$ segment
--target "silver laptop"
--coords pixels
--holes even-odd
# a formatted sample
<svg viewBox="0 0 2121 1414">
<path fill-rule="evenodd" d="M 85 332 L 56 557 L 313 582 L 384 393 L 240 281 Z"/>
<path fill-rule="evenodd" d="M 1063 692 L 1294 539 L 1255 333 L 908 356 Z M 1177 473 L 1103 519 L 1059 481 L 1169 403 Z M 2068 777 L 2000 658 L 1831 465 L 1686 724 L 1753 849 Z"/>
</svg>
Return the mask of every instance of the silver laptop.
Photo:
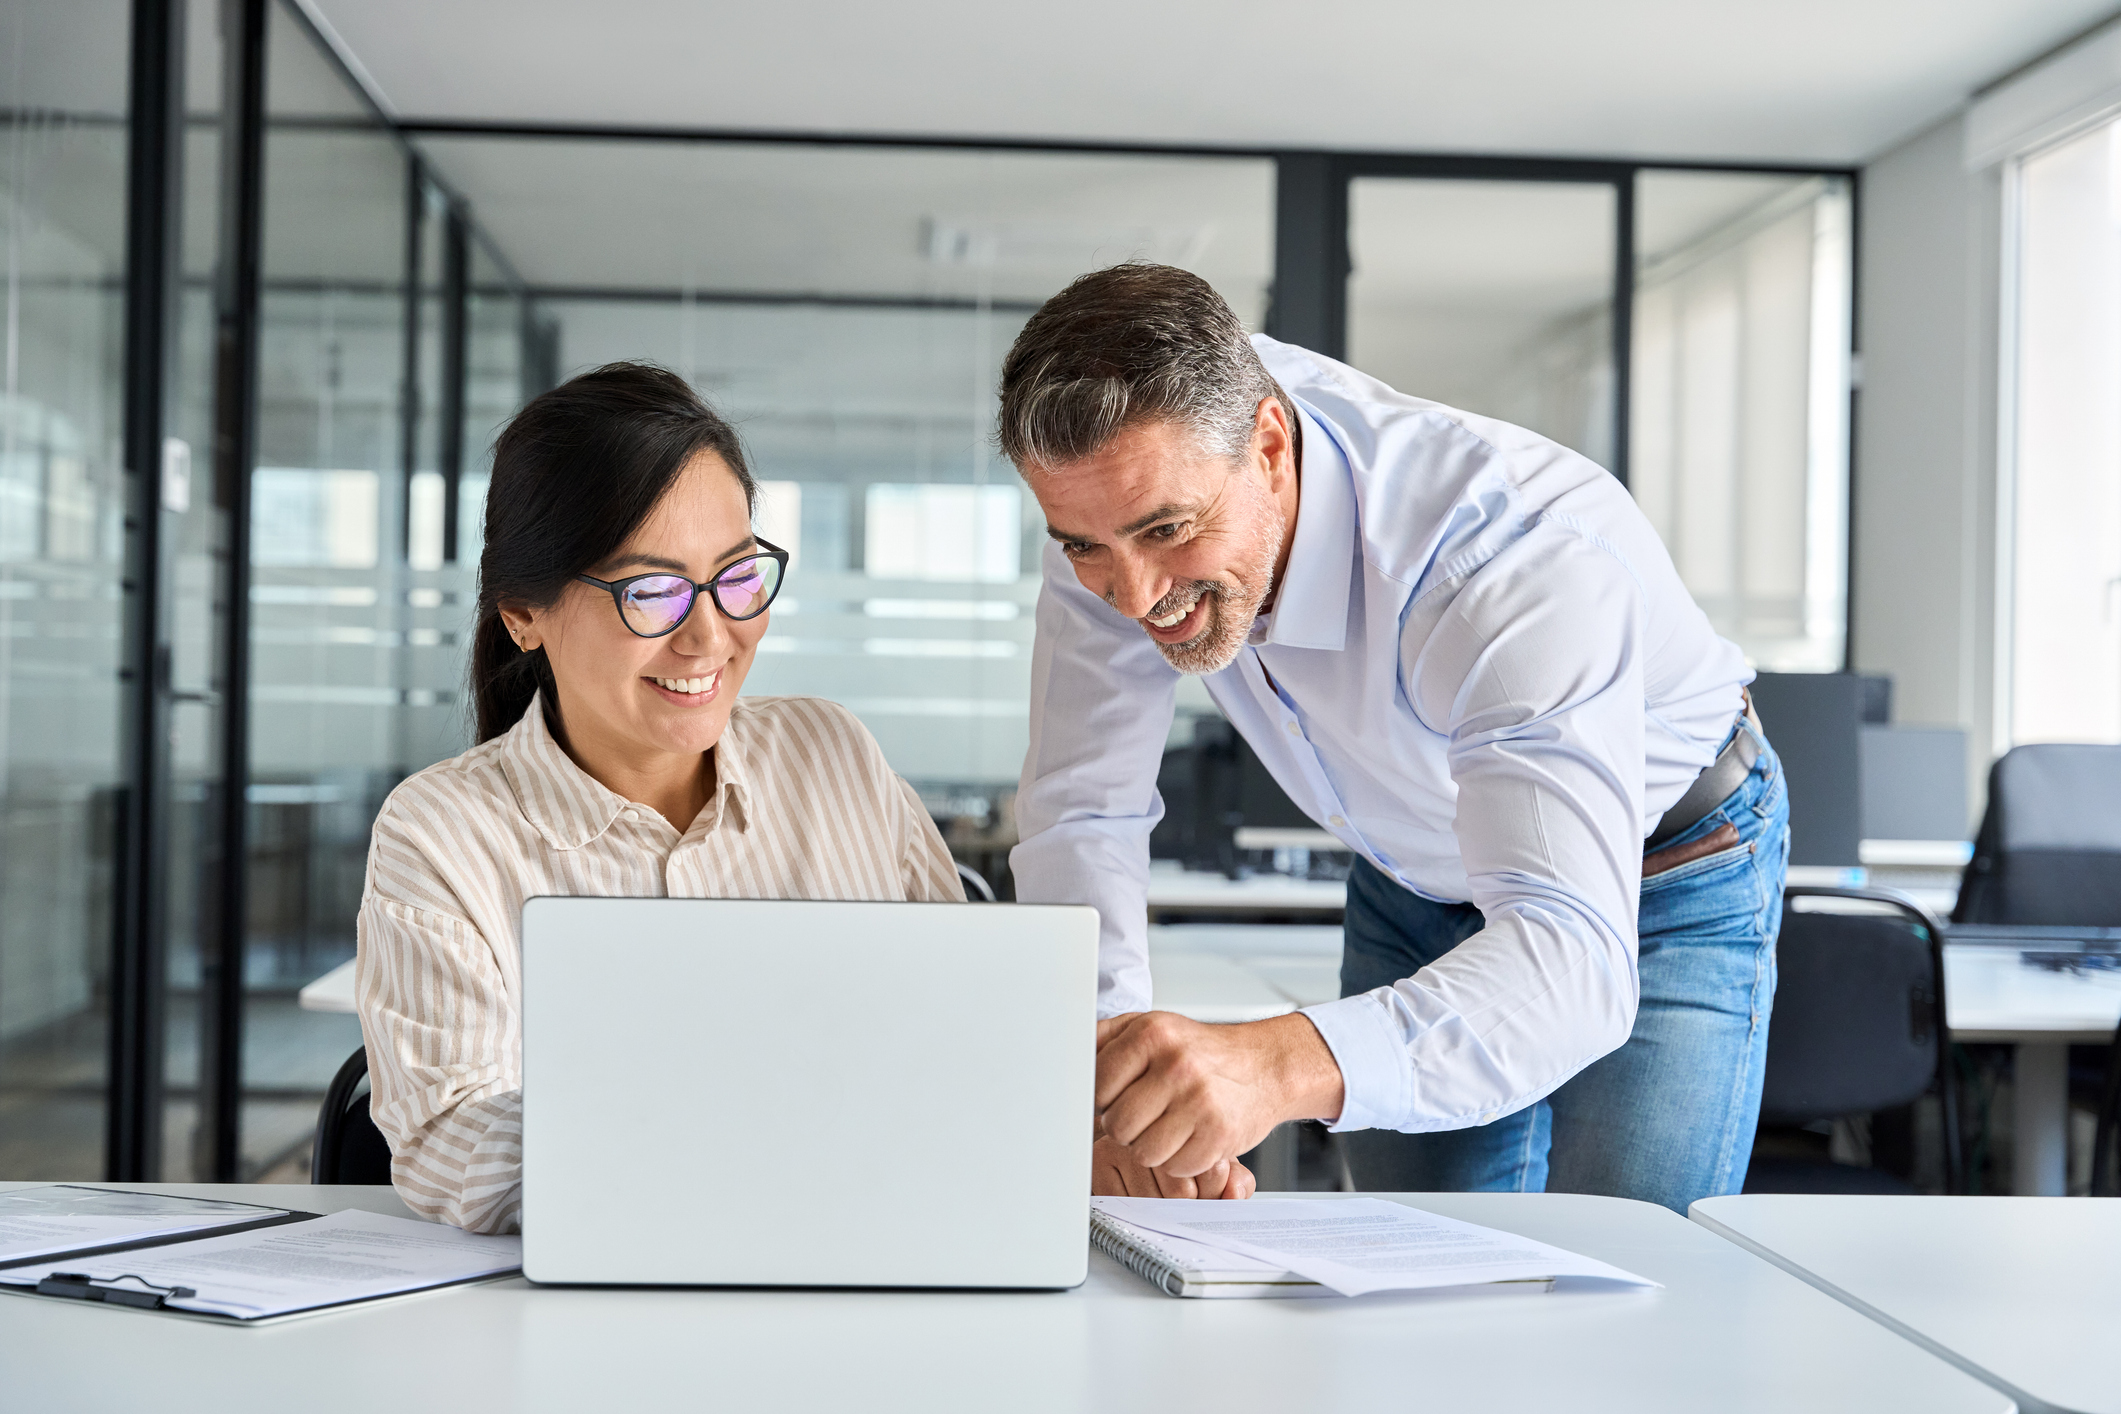
<svg viewBox="0 0 2121 1414">
<path fill-rule="evenodd" d="M 523 1225 L 525 1274 L 539 1283 L 1061 1288 L 1085 1279 L 1094 1072 L 1097 916 L 1089 907 L 659 899 L 532 898 L 523 914 Z"/>
</svg>

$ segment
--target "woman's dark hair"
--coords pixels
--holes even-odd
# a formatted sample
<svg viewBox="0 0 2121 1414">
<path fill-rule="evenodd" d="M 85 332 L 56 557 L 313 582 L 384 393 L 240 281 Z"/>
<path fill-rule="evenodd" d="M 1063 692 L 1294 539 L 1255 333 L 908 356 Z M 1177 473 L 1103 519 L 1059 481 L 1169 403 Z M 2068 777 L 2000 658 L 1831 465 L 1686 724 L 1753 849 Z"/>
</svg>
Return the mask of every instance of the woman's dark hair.
<svg viewBox="0 0 2121 1414">
<path fill-rule="evenodd" d="M 499 612 L 503 604 L 550 607 L 573 581 L 616 552 L 653 510 L 686 464 L 699 453 L 713 451 L 729 466 L 744 492 L 748 509 L 755 509 L 757 490 L 734 430 L 676 373 L 644 363 L 619 362 L 582 374 L 528 402 L 497 437 L 485 513 L 485 540 L 479 568 L 478 611 L 469 672 L 478 742 L 488 741 L 515 726 L 540 690 L 549 705 L 557 702 L 550 664 L 542 647 L 525 653 L 513 642 Z"/>
</svg>

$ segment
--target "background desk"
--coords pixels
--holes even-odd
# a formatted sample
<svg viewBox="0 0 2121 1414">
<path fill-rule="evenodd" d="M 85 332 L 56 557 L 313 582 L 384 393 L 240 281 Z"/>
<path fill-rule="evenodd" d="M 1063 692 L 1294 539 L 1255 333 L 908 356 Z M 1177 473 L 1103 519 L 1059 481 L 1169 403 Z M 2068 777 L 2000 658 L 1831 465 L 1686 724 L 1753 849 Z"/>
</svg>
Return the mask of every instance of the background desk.
<svg viewBox="0 0 2121 1414">
<path fill-rule="evenodd" d="M 2064 1410 L 2093 1414 L 2121 1414 L 2121 1297 L 2116 1294 L 2116 1273 L 2121 1271 L 2121 1199 L 1741 1195 L 1697 1201 L 1690 1210 L 1694 1221 L 1746 1247 L 2019 1399 L 2027 1414 Z"/>
<path fill-rule="evenodd" d="M 1148 910 L 1151 923 L 1177 915 L 1273 915 L 1338 922 L 1345 908 L 1346 888 L 1345 882 L 1301 879 L 1266 872 L 1235 881 L 1213 872 L 1187 871 L 1165 860 L 1152 864 L 1148 888 Z"/>
<path fill-rule="evenodd" d="M 1077 1411 L 1419 1408 L 1672 1414 L 1919 1409 L 1935 1414 L 2004 1414 L 2004 1397 L 1758 1258 L 1659 1207 L 1580 1195 L 1420 1195 L 1429 1209 L 1571 1247 L 1666 1283 L 1665 1291 L 1560 1291 L 1542 1296 L 1465 1298 L 1407 1293 L 1343 1301 L 1183 1301 L 1166 1297 L 1096 1253 L 1086 1285 L 1065 1294 L 540 1289 L 518 1279 L 251 1331 L 53 1300 L 0 1297 L 0 1359 L 9 1409 L 127 1411 L 283 1410 L 330 1414 L 697 1408 L 794 1410 Z M 390 1189 L 166 1186 L 171 1191 L 331 1211 L 349 1207 L 403 1214 Z M 661 1183 L 641 1214 L 683 1199 L 683 1184 Z"/>
<path fill-rule="evenodd" d="M 2121 1019 L 2121 974 L 2109 972 L 2053 972 L 2023 963 L 2019 947 L 1947 943 L 1944 950 L 1947 1021 L 1954 1041 L 2013 1043 L 2013 1193 L 2023 1196 L 2060 1196 L 2066 1192 L 2068 1112 L 2067 1052 L 2069 1044 L 2110 1042 Z"/>
</svg>

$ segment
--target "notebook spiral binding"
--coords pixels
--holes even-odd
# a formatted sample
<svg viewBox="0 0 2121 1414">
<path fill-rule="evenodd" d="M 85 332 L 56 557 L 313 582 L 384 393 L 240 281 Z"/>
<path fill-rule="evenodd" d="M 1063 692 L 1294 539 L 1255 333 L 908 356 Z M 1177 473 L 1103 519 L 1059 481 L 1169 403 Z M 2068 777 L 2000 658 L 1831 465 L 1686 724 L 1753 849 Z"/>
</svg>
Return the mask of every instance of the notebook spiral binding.
<svg viewBox="0 0 2121 1414">
<path fill-rule="evenodd" d="M 1093 1210 L 1090 1216 L 1092 1244 L 1169 1296 L 1182 1296 L 1183 1282 L 1179 1275 L 1177 1262 L 1168 1254 L 1119 1227 L 1102 1213 Z"/>
</svg>

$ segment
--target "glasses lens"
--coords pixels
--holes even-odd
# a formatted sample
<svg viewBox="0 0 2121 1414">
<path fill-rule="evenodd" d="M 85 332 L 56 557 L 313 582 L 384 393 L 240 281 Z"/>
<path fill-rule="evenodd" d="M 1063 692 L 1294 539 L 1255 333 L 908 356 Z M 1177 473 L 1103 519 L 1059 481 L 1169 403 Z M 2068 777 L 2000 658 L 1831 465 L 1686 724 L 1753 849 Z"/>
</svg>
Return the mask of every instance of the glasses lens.
<svg viewBox="0 0 2121 1414">
<path fill-rule="evenodd" d="M 670 631 L 683 621 L 692 604 L 695 590 L 692 582 L 681 576 L 656 575 L 635 580 L 624 589 L 622 611 L 627 624 L 635 633 L 645 636 L 659 636 Z"/>
<path fill-rule="evenodd" d="M 776 593 L 780 581 L 781 565 L 777 559 L 757 557 L 737 562 L 715 579 L 714 591 L 718 604 L 729 617 L 740 620 L 754 617 L 768 606 Z"/>
</svg>

